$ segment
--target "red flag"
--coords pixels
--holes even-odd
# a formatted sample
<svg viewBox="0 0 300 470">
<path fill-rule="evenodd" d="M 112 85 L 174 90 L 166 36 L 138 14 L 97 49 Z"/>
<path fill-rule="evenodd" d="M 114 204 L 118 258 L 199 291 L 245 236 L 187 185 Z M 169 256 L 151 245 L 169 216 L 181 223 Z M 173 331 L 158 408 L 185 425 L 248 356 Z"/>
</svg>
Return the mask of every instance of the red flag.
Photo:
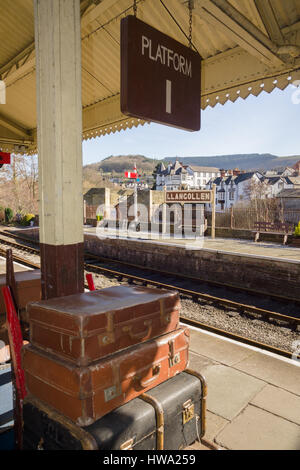
<svg viewBox="0 0 300 470">
<path fill-rule="evenodd" d="M 127 178 L 131 178 L 136 179 L 137 177 L 137 173 L 135 172 L 127 172 L 129 171 L 125 172 L 125 177 Z"/>
</svg>

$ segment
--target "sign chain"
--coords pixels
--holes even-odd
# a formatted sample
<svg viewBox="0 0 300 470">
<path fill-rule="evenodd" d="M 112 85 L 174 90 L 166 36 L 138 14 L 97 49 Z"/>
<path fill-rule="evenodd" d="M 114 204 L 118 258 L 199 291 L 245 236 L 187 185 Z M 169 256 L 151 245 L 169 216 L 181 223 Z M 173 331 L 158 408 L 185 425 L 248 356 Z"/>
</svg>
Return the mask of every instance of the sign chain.
<svg viewBox="0 0 300 470">
<path fill-rule="evenodd" d="M 193 19 L 193 0 L 189 0 L 189 47 L 192 48 L 192 37 Z"/>
<path fill-rule="evenodd" d="M 133 7 L 133 12 L 135 17 L 137 17 L 137 0 L 134 0 Z"/>
</svg>

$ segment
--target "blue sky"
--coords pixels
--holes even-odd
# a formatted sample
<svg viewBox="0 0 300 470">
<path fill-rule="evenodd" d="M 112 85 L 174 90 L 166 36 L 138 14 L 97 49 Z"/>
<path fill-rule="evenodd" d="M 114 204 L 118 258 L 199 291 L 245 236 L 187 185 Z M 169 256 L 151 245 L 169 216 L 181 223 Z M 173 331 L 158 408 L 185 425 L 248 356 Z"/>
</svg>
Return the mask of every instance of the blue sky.
<svg viewBox="0 0 300 470">
<path fill-rule="evenodd" d="M 157 124 L 151 124 L 86 141 L 83 144 L 83 165 L 96 162 L 111 155 L 141 154 L 151 158 L 156 158 L 194 156 L 210 156 L 243 153 L 269 153 L 280 156 L 300 155 L 300 104 L 295 104 L 292 98 L 296 88 L 290 85 L 283 91 L 276 89 L 270 94 L 263 92 L 257 97 L 251 96 L 244 100 L 240 98 L 234 103 L 228 102 L 224 106 L 218 105 L 214 108 L 208 108 L 202 112 L 202 125 L 200 131 L 192 133 Z"/>
</svg>

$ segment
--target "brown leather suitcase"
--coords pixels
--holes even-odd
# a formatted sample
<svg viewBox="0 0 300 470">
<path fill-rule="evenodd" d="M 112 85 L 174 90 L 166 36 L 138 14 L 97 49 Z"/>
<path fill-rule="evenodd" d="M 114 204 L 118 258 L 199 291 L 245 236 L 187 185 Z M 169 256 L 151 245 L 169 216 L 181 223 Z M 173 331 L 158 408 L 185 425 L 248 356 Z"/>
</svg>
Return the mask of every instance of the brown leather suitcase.
<svg viewBox="0 0 300 470">
<path fill-rule="evenodd" d="M 70 363 L 49 355 L 29 345 L 23 348 L 23 365 L 27 391 L 34 396 L 49 405 L 81 426 L 87 426 L 116 408 L 124 404 L 182 371 L 188 366 L 189 329 L 181 328 L 176 331 L 133 347 L 105 358 L 87 367 L 79 367 Z"/>
<path fill-rule="evenodd" d="M 25 309 L 28 302 L 39 301 L 41 298 L 41 272 L 38 268 L 34 270 L 18 271 L 15 272 L 15 277 L 17 289 L 18 297 L 18 309 Z M 1 287 L 6 285 L 6 275 L 2 274 L 0 277 L 0 314 L 5 314 L 6 311 Z"/>
<path fill-rule="evenodd" d="M 179 324 L 179 314 L 180 300 L 177 292 L 134 286 L 116 286 L 96 291 L 68 296 L 29 304 L 27 310 L 30 327 L 30 342 L 37 347 L 82 366 L 126 348 L 177 329 Z"/>
</svg>

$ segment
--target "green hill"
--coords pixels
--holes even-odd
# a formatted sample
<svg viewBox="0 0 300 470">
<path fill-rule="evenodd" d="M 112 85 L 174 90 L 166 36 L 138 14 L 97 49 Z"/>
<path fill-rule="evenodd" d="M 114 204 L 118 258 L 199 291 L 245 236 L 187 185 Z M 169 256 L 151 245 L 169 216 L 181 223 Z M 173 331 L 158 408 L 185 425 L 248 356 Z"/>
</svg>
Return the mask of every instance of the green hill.
<svg viewBox="0 0 300 470">
<path fill-rule="evenodd" d="M 138 172 L 144 174 L 151 175 L 153 172 L 155 167 L 159 162 L 159 160 L 150 158 L 140 155 L 120 155 L 118 156 L 111 156 L 97 163 L 85 166 L 84 169 L 88 168 L 103 172 L 104 173 L 110 173 L 114 176 L 124 176 L 124 171 L 132 171 L 134 167 L 134 164 L 136 164 Z"/>
</svg>

